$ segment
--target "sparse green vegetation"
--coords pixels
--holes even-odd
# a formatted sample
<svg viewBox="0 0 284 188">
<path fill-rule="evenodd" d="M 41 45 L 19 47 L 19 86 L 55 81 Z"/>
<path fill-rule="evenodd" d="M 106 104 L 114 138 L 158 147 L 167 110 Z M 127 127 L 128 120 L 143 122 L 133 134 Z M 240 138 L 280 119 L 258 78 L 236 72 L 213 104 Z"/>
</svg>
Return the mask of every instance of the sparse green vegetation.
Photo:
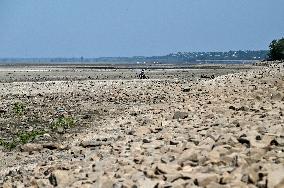
<svg viewBox="0 0 284 188">
<path fill-rule="evenodd" d="M 26 110 L 26 104 L 20 101 L 18 102 L 12 103 L 10 108 L 11 112 L 9 115 L 7 114 L 6 118 L 13 118 L 13 122 L 10 124 L 13 129 L 6 131 L 10 134 L 8 136 L 4 134 L 0 134 L 0 147 L 6 150 L 11 150 L 25 144 L 36 141 L 35 139 L 44 134 L 55 130 L 59 133 L 63 133 L 65 129 L 66 130 L 75 127 L 76 122 L 74 118 L 70 116 L 66 116 L 62 115 L 58 117 L 54 118 L 53 122 L 51 123 L 46 119 L 42 118 L 40 114 L 35 112 L 30 113 L 30 111 Z M 26 129 L 31 127 L 35 128 L 31 131 Z"/>
<path fill-rule="evenodd" d="M 29 132 L 22 132 L 17 134 L 17 136 L 10 141 L 6 141 L 2 139 L 0 139 L 0 146 L 2 146 L 6 149 L 10 150 L 18 146 L 19 145 L 28 143 L 32 141 L 38 136 L 40 136 L 44 134 L 46 132 L 42 131 L 31 131 Z"/>
<path fill-rule="evenodd" d="M 66 129 L 71 128 L 75 126 L 75 121 L 72 117 L 68 117 L 60 116 L 60 117 L 56 119 L 52 122 L 51 127 L 52 129 L 56 129 L 62 127 L 60 128 Z"/>
<path fill-rule="evenodd" d="M 25 109 L 25 105 L 23 103 L 17 102 L 15 104 L 14 102 L 14 107 L 13 108 L 14 112 L 18 115 L 22 115 L 24 113 Z"/>
<path fill-rule="evenodd" d="M 42 131 L 33 131 L 29 132 L 22 132 L 17 135 L 17 137 L 19 141 L 21 144 L 25 144 L 29 142 L 34 140 L 37 136 L 40 136 L 44 134 L 46 132 Z"/>
<path fill-rule="evenodd" d="M 6 141 L 2 139 L 0 139 L 0 146 L 2 146 L 6 149 L 10 150 L 16 147 L 17 145 L 17 143 L 13 140 L 10 142 Z"/>
</svg>

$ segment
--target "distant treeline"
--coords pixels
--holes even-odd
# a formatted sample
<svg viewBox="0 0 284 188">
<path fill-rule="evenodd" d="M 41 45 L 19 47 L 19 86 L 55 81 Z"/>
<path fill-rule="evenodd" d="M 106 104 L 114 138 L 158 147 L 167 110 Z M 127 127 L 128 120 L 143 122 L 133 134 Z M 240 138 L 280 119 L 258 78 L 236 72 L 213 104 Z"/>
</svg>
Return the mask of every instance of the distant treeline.
<svg viewBox="0 0 284 188">
<path fill-rule="evenodd" d="M 227 61 L 234 60 L 232 61 L 239 60 L 263 60 L 267 58 L 268 51 L 264 50 L 260 50 L 258 51 L 239 51 L 217 52 L 183 52 L 173 53 L 163 56 L 154 56 L 148 57 L 144 56 L 124 57 L 111 57 L 89 58 L 80 57 L 78 58 L 36 58 L 4 58 L 0 59 L 0 63 L 145 63 L 143 62 L 150 63 L 193 63 L 199 61 L 224 61 L 229 60 Z"/>
</svg>

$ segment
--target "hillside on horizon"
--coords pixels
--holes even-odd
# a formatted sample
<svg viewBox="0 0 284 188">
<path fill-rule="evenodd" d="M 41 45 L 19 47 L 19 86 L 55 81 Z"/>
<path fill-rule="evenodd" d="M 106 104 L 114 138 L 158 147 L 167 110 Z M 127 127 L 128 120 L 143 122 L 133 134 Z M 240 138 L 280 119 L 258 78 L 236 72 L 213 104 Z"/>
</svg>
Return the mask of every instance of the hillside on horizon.
<svg viewBox="0 0 284 188">
<path fill-rule="evenodd" d="M 167 55 L 161 56 L 144 56 L 122 57 L 102 57 L 92 58 L 86 57 L 88 58 L 82 57 L 66 57 L 44 58 L 0 58 L 0 63 L 72 63 L 76 62 L 85 63 L 194 63 L 202 61 L 239 61 L 252 60 L 250 61 L 259 60 L 263 60 L 267 58 L 268 50 L 258 50 L 256 51 L 250 50 L 243 51 L 241 50 L 238 51 L 216 52 L 183 52 L 171 53 Z"/>
</svg>

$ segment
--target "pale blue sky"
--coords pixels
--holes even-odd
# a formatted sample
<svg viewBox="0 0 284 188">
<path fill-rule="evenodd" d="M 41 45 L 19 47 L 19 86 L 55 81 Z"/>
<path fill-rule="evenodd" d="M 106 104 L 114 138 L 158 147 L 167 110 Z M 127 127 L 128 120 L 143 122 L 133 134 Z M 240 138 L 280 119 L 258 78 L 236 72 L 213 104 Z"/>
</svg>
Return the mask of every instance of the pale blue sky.
<svg viewBox="0 0 284 188">
<path fill-rule="evenodd" d="M 284 37 L 284 0 L 139 0 L 20 0 L 0 0 L 0 57 L 92 57 L 111 56 L 160 55 L 181 51 L 221 51 L 249 49 L 253 50 L 266 49 L 272 39 Z"/>
</svg>

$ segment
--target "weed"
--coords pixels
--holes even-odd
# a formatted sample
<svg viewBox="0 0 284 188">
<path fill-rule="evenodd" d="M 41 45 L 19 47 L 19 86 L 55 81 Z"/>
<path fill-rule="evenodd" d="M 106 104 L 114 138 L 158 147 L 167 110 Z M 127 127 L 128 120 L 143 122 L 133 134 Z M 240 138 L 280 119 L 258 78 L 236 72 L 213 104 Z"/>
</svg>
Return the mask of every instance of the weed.
<svg viewBox="0 0 284 188">
<path fill-rule="evenodd" d="M 33 131 L 29 132 L 22 132 L 18 134 L 17 135 L 16 137 L 11 140 L 13 141 L 6 141 L 2 139 L 0 139 L 0 146 L 2 146 L 6 149 L 10 150 L 16 147 L 21 144 L 25 144 L 32 141 L 38 136 L 42 135 L 46 132 L 42 131 Z"/>
<path fill-rule="evenodd" d="M 25 144 L 29 142 L 34 140 L 37 136 L 40 136 L 44 134 L 46 132 L 42 131 L 32 131 L 30 132 L 22 132 L 18 134 L 17 133 L 17 137 L 19 141 L 21 144 Z"/>
<path fill-rule="evenodd" d="M 17 101 L 14 105 L 13 109 L 16 114 L 18 115 L 22 115 L 24 113 L 25 109 L 25 105 L 22 103 L 18 102 Z"/>
<path fill-rule="evenodd" d="M 60 117 L 54 120 L 51 125 L 51 128 L 54 129 L 61 127 L 65 129 L 71 128 L 75 126 L 75 121 L 72 117 L 68 117 L 60 116 Z"/>
<path fill-rule="evenodd" d="M 5 141 L 2 139 L 0 139 L 0 146 L 2 146 L 6 149 L 10 150 L 16 147 L 17 145 L 16 141 L 14 140 L 13 140 L 10 142 Z"/>
</svg>

